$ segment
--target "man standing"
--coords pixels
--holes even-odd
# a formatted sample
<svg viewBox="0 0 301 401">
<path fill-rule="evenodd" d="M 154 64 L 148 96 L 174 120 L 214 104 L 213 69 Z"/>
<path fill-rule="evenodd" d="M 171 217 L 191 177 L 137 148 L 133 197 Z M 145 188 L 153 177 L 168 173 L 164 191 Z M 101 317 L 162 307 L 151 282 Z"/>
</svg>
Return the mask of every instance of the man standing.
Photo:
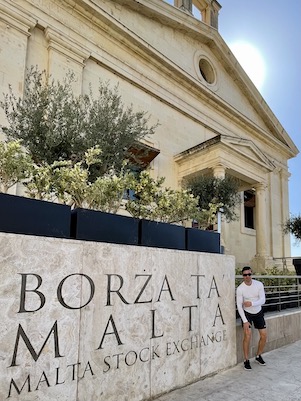
<svg viewBox="0 0 301 401">
<path fill-rule="evenodd" d="M 249 351 L 251 335 L 251 326 L 254 322 L 254 327 L 258 329 L 260 338 L 259 339 L 257 352 L 255 360 L 264 367 L 265 363 L 261 355 L 263 352 L 267 337 L 266 323 L 265 322 L 262 306 L 265 302 L 265 293 L 263 284 L 260 281 L 252 279 L 252 272 L 251 267 L 245 266 L 242 270 L 243 281 L 237 288 L 236 294 L 237 308 L 243 324 L 243 342 L 244 368 L 247 370 L 252 370 L 249 359 Z"/>
</svg>

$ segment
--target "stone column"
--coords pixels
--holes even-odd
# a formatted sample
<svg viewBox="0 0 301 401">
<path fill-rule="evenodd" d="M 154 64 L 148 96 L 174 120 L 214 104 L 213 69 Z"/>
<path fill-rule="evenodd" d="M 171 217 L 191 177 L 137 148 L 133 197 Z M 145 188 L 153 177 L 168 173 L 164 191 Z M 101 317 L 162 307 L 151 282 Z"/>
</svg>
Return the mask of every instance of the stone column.
<svg viewBox="0 0 301 401">
<path fill-rule="evenodd" d="M 217 214 L 217 231 L 220 233 L 221 237 L 221 246 L 224 246 L 225 242 L 223 233 L 224 233 L 222 218 L 222 209 L 220 209 Z M 213 168 L 213 173 L 214 177 L 220 179 L 224 179 L 226 170 L 224 166 L 221 164 L 218 165 L 214 167 Z"/>
<path fill-rule="evenodd" d="M 281 210 L 282 214 L 281 219 L 281 224 L 285 224 L 289 217 L 289 195 L 288 182 L 290 175 L 287 169 L 281 169 L 279 173 L 281 186 Z M 290 234 L 285 234 L 282 231 L 282 251 L 283 263 L 284 263 L 283 267 L 287 268 L 294 271 L 294 267 L 292 263 L 291 252 L 291 241 Z"/>
<path fill-rule="evenodd" d="M 256 191 L 255 195 L 256 199 L 255 203 L 256 207 L 255 211 L 256 215 L 255 217 L 256 239 L 256 256 L 264 257 L 267 256 L 267 226 L 266 228 L 267 223 L 266 218 L 267 214 L 266 199 L 266 186 L 264 183 L 260 183 L 255 186 Z"/>
<path fill-rule="evenodd" d="M 255 204 L 255 218 L 256 240 L 256 254 L 252 261 L 251 265 L 254 267 L 257 272 L 264 272 L 266 267 L 269 267 L 273 262 L 269 254 L 267 235 L 268 229 L 267 231 L 268 218 L 267 220 L 268 213 L 267 202 L 266 183 L 260 183 L 254 186 L 256 191 L 255 196 L 256 197 Z"/>
<path fill-rule="evenodd" d="M 189 12 L 190 13 L 192 13 L 192 0 L 175 0 L 175 6 Z"/>
<path fill-rule="evenodd" d="M 225 177 L 225 172 L 226 170 L 224 166 L 220 164 L 221 165 L 218 165 L 214 167 L 213 168 L 213 174 L 215 178 L 217 178 L 224 179 Z"/>
<path fill-rule="evenodd" d="M 199 0 L 201 14 L 202 16 L 202 21 L 211 26 L 214 28 L 218 29 L 218 18 L 219 12 L 221 8 L 220 4 L 215 0 L 210 1 L 206 0 Z"/>
</svg>

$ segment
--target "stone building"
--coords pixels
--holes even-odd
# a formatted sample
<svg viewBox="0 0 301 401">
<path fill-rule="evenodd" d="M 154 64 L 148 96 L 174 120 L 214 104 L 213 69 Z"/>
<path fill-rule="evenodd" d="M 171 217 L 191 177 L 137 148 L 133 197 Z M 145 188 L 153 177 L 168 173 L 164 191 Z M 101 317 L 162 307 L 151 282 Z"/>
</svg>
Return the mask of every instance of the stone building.
<svg viewBox="0 0 301 401">
<path fill-rule="evenodd" d="M 62 79 L 70 69 L 76 76 L 75 93 L 86 93 L 90 83 L 97 88 L 99 79 L 119 84 L 119 91 L 125 104 L 133 104 L 135 110 L 148 111 L 151 115 L 150 123 L 160 122 L 155 134 L 145 140 L 145 145 L 153 149 L 153 160 L 148 164 L 154 177 L 165 176 L 167 186 L 180 187 L 182 178 L 200 172 L 222 177 L 226 174 L 240 178 L 242 202 L 238 210 L 239 220 L 231 223 L 222 222 L 222 242 L 226 254 L 235 254 L 237 267 L 247 263 L 259 270 L 267 266 L 290 264 L 290 237 L 282 233 L 282 225 L 289 215 L 288 181 L 289 175 L 287 161 L 298 154 L 297 148 L 237 61 L 218 32 L 218 19 L 221 6 L 216 0 L 174 0 L 174 6 L 162 0 L 0 0 L 0 71 L 1 93 L 6 92 L 9 83 L 16 93 L 22 94 L 25 69 L 36 64 L 40 70 L 45 69 L 54 79 Z M 200 11 L 201 21 L 192 15 L 192 4 Z M 0 118 L 2 123 L 6 120 L 2 114 Z"/>
</svg>

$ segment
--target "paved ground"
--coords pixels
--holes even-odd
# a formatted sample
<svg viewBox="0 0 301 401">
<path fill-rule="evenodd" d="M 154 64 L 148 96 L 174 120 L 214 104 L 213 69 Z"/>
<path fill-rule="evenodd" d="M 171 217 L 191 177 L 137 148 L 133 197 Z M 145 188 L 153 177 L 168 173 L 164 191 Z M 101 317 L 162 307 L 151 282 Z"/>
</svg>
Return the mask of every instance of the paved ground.
<svg viewBox="0 0 301 401">
<path fill-rule="evenodd" d="M 242 364 L 211 377 L 206 378 L 198 382 L 160 397 L 155 401 L 301 401 L 301 340 L 295 343 L 264 354 L 264 358 L 266 362 L 266 366 L 260 366 L 252 359 L 251 361 L 252 371 L 244 371 Z"/>
</svg>

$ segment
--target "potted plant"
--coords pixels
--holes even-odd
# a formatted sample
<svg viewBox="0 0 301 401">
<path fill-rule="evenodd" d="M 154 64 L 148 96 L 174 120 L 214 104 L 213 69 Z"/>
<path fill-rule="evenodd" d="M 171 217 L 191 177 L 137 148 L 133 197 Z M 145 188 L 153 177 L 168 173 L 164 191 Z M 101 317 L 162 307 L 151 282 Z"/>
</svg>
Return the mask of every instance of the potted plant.
<svg viewBox="0 0 301 401">
<path fill-rule="evenodd" d="M 237 219 L 236 208 L 241 201 L 239 193 L 239 180 L 230 176 L 225 176 L 225 178 L 219 178 L 212 176 L 199 174 L 199 175 L 188 178 L 183 183 L 186 188 L 197 197 L 199 201 L 198 205 L 200 212 L 198 219 L 198 225 L 204 230 L 199 230 L 195 228 L 187 229 L 186 231 L 187 249 L 196 251 L 221 253 L 220 238 L 220 234 L 212 229 L 216 222 L 218 214 L 221 213 L 222 218 L 229 222 Z"/>
<path fill-rule="evenodd" d="M 216 220 L 216 216 L 218 211 L 223 205 L 219 203 L 217 204 L 209 203 L 208 209 L 204 209 L 199 212 L 196 223 L 198 227 L 186 228 L 186 246 L 187 250 L 194 251 L 213 253 L 221 253 L 220 234 L 209 228 L 214 227 Z M 198 228 L 201 227 L 202 229 Z"/>
<path fill-rule="evenodd" d="M 98 147 L 94 147 L 85 152 L 84 157 L 81 161 L 73 164 L 70 160 L 55 162 L 50 165 L 46 163 L 34 166 L 32 175 L 26 184 L 27 192 L 30 196 L 40 199 L 42 197 L 49 199 L 56 199 L 60 202 L 68 205 L 72 208 L 71 213 L 71 238 L 83 240 L 129 244 L 138 244 L 138 221 L 126 216 L 117 215 L 116 213 L 120 208 L 124 191 L 127 186 L 128 173 L 123 170 L 117 176 L 112 169 L 108 173 L 101 176 L 92 182 L 90 180 L 90 171 L 91 167 L 100 161 L 102 152 Z"/>
<path fill-rule="evenodd" d="M 70 207 L 50 202 L 26 198 L 27 197 L 13 195 L 6 193 L 10 188 L 19 182 L 30 177 L 32 169 L 32 159 L 23 151 L 19 141 L 11 141 L 7 142 L 0 142 L 0 217 L 0 231 L 4 232 L 34 235 L 60 237 L 66 238 L 70 237 Z"/>
<path fill-rule="evenodd" d="M 111 169 L 109 173 L 97 178 L 94 182 L 89 184 L 86 191 L 85 208 L 81 207 L 72 210 L 72 216 L 71 235 L 76 239 L 118 243 L 132 245 L 138 245 L 138 241 L 139 219 L 117 214 L 121 207 L 130 177 L 129 173 L 122 170 L 118 175 Z"/>
<path fill-rule="evenodd" d="M 110 88 L 109 83 L 99 83 L 98 91 L 94 92 L 91 86 L 88 94 L 76 96 L 72 89 L 75 76 L 71 71 L 61 82 L 51 80 L 46 71 L 41 72 L 35 67 L 31 67 L 26 73 L 23 97 L 19 97 L 13 93 L 11 85 L 0 106 L 6 115 L 8 124 L 0 127 L 0 131 L 11 140 L 20 139 L 31 156 L 33 163 L 31 175 L 26 184 L 28 195 L 36 199 L 45 199 L 69 205 L 72 209 L 72 235 L 78 238 L 91 235 L 88 239 L 95 239 L 96 233 L 100 241 L 106 239 L 102 236 L 109 233 L 108 228 L 94 219 L 103 212 L 110 211 L 114 220 L 120 219 L 117 215 L 113 215 L 114 209 L 103 205 L 103 196 L 111 203 L 106 193 L 91 200 L 96 190 L 105 185 L 112 165 L 118 173 L 124 160 L 133 156 L 131 149 L 136 142 L 154 133 L 158 124 L 148 126 L 149 114 L 140 110 L 135 113 L 133 105 L 125 107 L 118 92 L 118 87 Z M 89 169 L 83 160 L 90 148 L 98 146 L 102 149 L 102 157 Z M 130 243 L 137 242 L 138 234 L 126 234 Z M 120 216 L 121 221 L 139 226 L 133 219 Z M 81 226 L 89 214 L 94 216 L 87 221 L 88 225 L 84 230 Z M 111 187 L 111 200 L 117 194 Z M 89 208 L 97 209 L 98 213 L 94 211 L 88 212 Z M 118 222 L 118 234 L 122 231 Z M 94 232 L 89 235 L 88 226 Z M 120 192 L 118 192 L 116 203 L 120 198 Z M 104 215 L 107 221 L 110 215 Z"/>
<path fill-rule="evenodd" d="M 148 171 L 142 171 L 137 179 L 132 181 L 131 186 L 134 196 L 126 203 L 126 210 L 133 216 L 140 219 L 140 223 L 139 244 L 145 246 L 161 247 L 182 250 L 186 249 L 185 227 L 179 224 L 197 213 L 197 200 L 185 190 L 172 190 L 169 188 L 163 188 L 162 185 L 164 181 L 163 177 L 156 179 L 151 178 Z"/>
</svg>

